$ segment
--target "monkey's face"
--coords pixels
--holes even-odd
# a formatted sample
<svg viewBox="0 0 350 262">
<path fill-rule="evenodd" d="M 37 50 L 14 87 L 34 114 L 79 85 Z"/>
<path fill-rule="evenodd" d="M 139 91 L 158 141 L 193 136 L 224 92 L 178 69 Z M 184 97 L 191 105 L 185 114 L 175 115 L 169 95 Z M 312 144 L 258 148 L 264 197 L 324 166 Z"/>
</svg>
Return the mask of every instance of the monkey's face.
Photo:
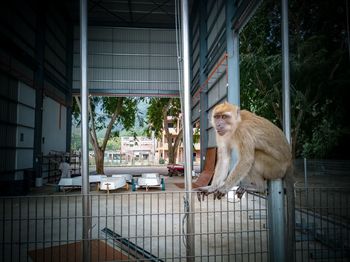
<svg viewBox="0 0 350 262">
<path fill-rule="evenodd" d="M 215 128 L 217 133 L 219 136 L 223 136 L 228 133 L 231 134 L 234 132 L 240 119 L 240 111 L 238 107 L 234 105 L 228 103 L 224 103 L 216 106 L 213 111 L 212 119 L 212 123 Z"/>
<path fill-rule="evenodd" d="M 213 117 L 215 128 L 218 134 L 221 136 L 225 135 L 230 129 L 231 131 L 232 123 L 232 116 L 230 112 L 225 112 L 227 113 L 219 114 L 215 114 Z"/>
</svg>

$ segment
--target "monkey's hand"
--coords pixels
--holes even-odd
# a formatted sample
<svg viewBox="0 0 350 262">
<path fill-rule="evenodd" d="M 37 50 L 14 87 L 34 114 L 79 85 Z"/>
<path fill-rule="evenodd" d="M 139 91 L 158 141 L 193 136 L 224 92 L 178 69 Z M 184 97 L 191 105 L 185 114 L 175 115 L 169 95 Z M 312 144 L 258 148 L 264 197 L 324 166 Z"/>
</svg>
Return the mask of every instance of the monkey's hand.
<svg viewBox="0 0 350 262">
<path fill-rule="evenodd" d="M 204 201 L 205 196 L 209 196 L 207 195 L 214 193 L 217 187 L 210 185 L 212 186 L 207 186 L 196 188 L 193 190 L 197 192 L 197 197 L 199 201 Z"/>
<path fill-rule="evenodd" d="M 239 199 L 241 199 L 243 195 L 246 191 L 246 189 L 244 187 L 240 186 L 239 186 L 236 191 L 236 194 Z"/>
<path fill-rule="evenodd" d="M 210 195 L 210 194 L 214 194 L 214 200 L 216 199 L 220 199 L 229 192 L 230 189 L 228 189 L 224 186 L 206 186 L 204 187 L 200 187 L 193 190 L 196 191 L 197 191 L 197 197 L 199 201 L 204 201 L 204 197 Z"/>
<path fill-rule="evenodd" d="M 214 195 L 214 200 L 217 199 L 219 200 L 227 194 L 230 190 L 230 188 L 228 188 L 224 185 L 219 187 L 215 190 Z"/>
</svg>

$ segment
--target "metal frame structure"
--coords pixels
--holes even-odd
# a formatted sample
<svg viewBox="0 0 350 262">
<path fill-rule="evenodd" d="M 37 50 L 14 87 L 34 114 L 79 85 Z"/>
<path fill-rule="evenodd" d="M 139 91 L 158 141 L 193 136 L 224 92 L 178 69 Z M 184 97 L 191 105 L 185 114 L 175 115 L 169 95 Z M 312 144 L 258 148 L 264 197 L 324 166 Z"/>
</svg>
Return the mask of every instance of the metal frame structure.
<svg viewBox="0 0 350 262">
<path fill-rule="evenodd" d="M 215 31 L 223 32 L 222 28 L 215 28 L 215 22 L 211 23 L 209 29 L 204 23 L 206 10 L 202 7 L 200 14 L 200 51 L 206 51 L 200 54 L 200 81 L 204 80 L 207 74 L 213 67 L 221 55 L 220 51 L 215 53 L 216 48 L 221 51 L 226 48 L 228 55 L 228 82 L 226 98 L 230 102 L 239 104 L 239 32 L 243 27 L 261 1 L 238 1 L 229 0 L 220 2 L 216 8 L 221 9 L 226 5 L 226 20 L 223 27 L 226 34 L 209 34 Z M 191 193 L 192 161 L 192 155 L 191 151 L 192 137 L 191 103 L 190 98 L 191 94 L 190 79 L 190 58 L 189 7 L 188 0 L 183 0 L 182 5 L 182 29 L 184 71 L 184 134 L 185 148 L 186 199 L 185 203 L 187 220 L 186 234 L 187 238 L 187 257 L 193 260 L 195 247 L 194 243 L 193 198 Z M 88 27 L 87 6 L 87 0 L 80 0 L 80 25 L 81 72 L 82 122 L 82 168 L 83 184 L 82 191 L 83 251 L 84 261 L 89 261 L 91 232 L 91 212 L 88 173 L 88 112 L 87 63 L 87 31 Z M 8 48 L 14 56 L 25 63 L 35 74 L 35 85 L 37 89 L 36 117 L 38 128 L 42 125 L 40 120 L 43 92 L 42 88 L 45 81 L 52 83 L 59 92 L 68 92 L 66 82 L 71 80 L 71 75 L 64 75 L 55 69 L 52 63 L 44 60 L 45 37 L 44 32 L 40 32 L 40 28 L 36 28 L 37 40 L 35 51 L 37 61 L 17 50 L 16 46 Z M 282 14 L 283 66 L 283 87 L 284 129 L 289 142 L 290 140 L 290 122 L 288 44 L 288 37 L 287 0 L 282 0 L 283 5 Z M 273 224 L 284 225 L 283 218 L 283 191 L 281 181 L 276 181 L 271 189 L 276 188 L 271 195 L 271 204 L 275 199 L 277 207 L 271 209 L 271 221 L 279 221 Z M 284 241 L 283 227 L 272 229 L 270 246 L 276 249 L 284 251 Z M 207 121 L 209 110 L 207 93 L 201 93 L 201 106 L 206 109 L 202 111 L 201 122 Z M 38 129 L 35 136 L 36 151 L 40 152 L 41 133 Z M 52 47 L 48 47 L 57 57 L 57 63 L 65 62 Z M 205 1 L 207 10 L 218 4 L 214 1 Z M 282 252 L 275 255 L 278 261 L 284 261 L 286 255 Z M 202 139 L 203 147 L 207 146 L 208 134 L 204 134 Z M 213 43 L 210 47 L 206 46 L 205 39 L 210 36 Z M 11 41 L 6 37 L 2 45 L 11 46 Z M 221 13 L 219 11 L 210 18 L 213 22 Z M 39 20 L 40 26 L 46 26 L 42 16 Z M 36 167 L 40 168 L 40 163 L 35 162 Z M 272 237 L 278 235 L 281 239 L 276 239 Z M 207 129 L 208 125 L 204 124 L 203 128 Z M 43 66 L 46 61 L 47 69 Z M 69 61 L 69 68 L 73 61 Z M 161 4 L 156 7 L 161 9 Z M 226 46 L 221 44 L 226 41 Z M 239 3 L 238 7 L 234 6 Z M 56 42 L 61 45 L 60 41 Z"/>
</svg>

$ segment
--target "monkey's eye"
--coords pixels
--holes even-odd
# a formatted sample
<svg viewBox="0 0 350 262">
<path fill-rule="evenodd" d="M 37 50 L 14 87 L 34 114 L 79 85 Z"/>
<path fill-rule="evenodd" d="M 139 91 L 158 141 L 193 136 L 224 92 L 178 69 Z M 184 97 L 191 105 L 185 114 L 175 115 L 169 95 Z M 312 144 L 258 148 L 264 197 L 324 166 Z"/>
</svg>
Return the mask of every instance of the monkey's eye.
<svg viewBox="0 0 350 262">
<path fill-rule="evenodd" d="M 221 117 L 221 115 L 214 115 L 214 119 L 220 119 Z"/>
<path fill-rule="evenodd" d="M 226 115 L 222 115 L 222 119 L 227 119 L 229 117 Z"/>
</svg>

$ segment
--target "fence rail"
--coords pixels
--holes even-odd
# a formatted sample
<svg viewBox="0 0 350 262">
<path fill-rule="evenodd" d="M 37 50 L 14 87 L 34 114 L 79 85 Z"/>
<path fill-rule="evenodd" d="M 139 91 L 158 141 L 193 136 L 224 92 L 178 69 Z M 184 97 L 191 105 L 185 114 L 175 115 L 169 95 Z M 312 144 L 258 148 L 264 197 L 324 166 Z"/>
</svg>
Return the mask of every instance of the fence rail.
<svg viewBox="0 0 350 262">
<path fill-rule="evenodd" d="M 91 208 L 91 261 L 134 261 L 138 259 L 145 261 L 186 261 L 185 224 L 186 215 L 183 198 L 186 192 L 139 192 L 108 194 L 98 193 L 90 195 Z M 67 194 L 15 197 L 0 197 L 0 261 L 81 261 L 82 224 L 82 194 Z M 248 194 L 240 201 L 231 197 L 227 197 L 219 201 L 209 197 L 203 202 L 195 201 L 194 211 L 195 223 L 194 235 L 195 241 L 195 261 L 269 261 L 268 224 L 268 213 L 266 200 L 258 194 Z M 308 188 L 296 188 L 296 261 L 307 261 L 321 259 L 325 261 L 349 261 L 350 228 L 349 188 Z"/>
<path fill-rule="evenodd" d="M 92 211 L 91 222 L 92 257 L 97 257 L 99 261 L 108 260 L 129 261 L 138 258 L 149 259 L 150 254 L 158 260 L 167 260 L 178 261 L 186 259 L 186 247 L 184 243 L 184 230 L 186 216 L 183 203 L 184 191 L 180 192 L 101 194 L 90 195 Z M 58 196 L 10 197 L 0 199 L 0 230 L 1 234 L 0 249 L 0 261 L 66 261 L 67 257 L 72 261 L 80 261 L 80 244 L 82 240 L 82 195 L 57 195 Z M 268 251 L 266 211 L 265 200 L 257 196 L 250 195 L 235 204 L 228 197 L 220 201 L 209 198 L 204 202 L 197 202 L 195 206 L 195 260 L 210 261 L 216 260 L 225 261 L 268 261 Z M 139 250 L 135 256 L 135 248 Z"/>
<path fill-rule="evenodd" d="M 296 159 L 294 162 L 295 167 L 300 173 L 304 173 L 306 171 L 308 175 L 350 175 L 350 161 L 348 160 L 336 160 L 314 159 Z"/>
</svg>

